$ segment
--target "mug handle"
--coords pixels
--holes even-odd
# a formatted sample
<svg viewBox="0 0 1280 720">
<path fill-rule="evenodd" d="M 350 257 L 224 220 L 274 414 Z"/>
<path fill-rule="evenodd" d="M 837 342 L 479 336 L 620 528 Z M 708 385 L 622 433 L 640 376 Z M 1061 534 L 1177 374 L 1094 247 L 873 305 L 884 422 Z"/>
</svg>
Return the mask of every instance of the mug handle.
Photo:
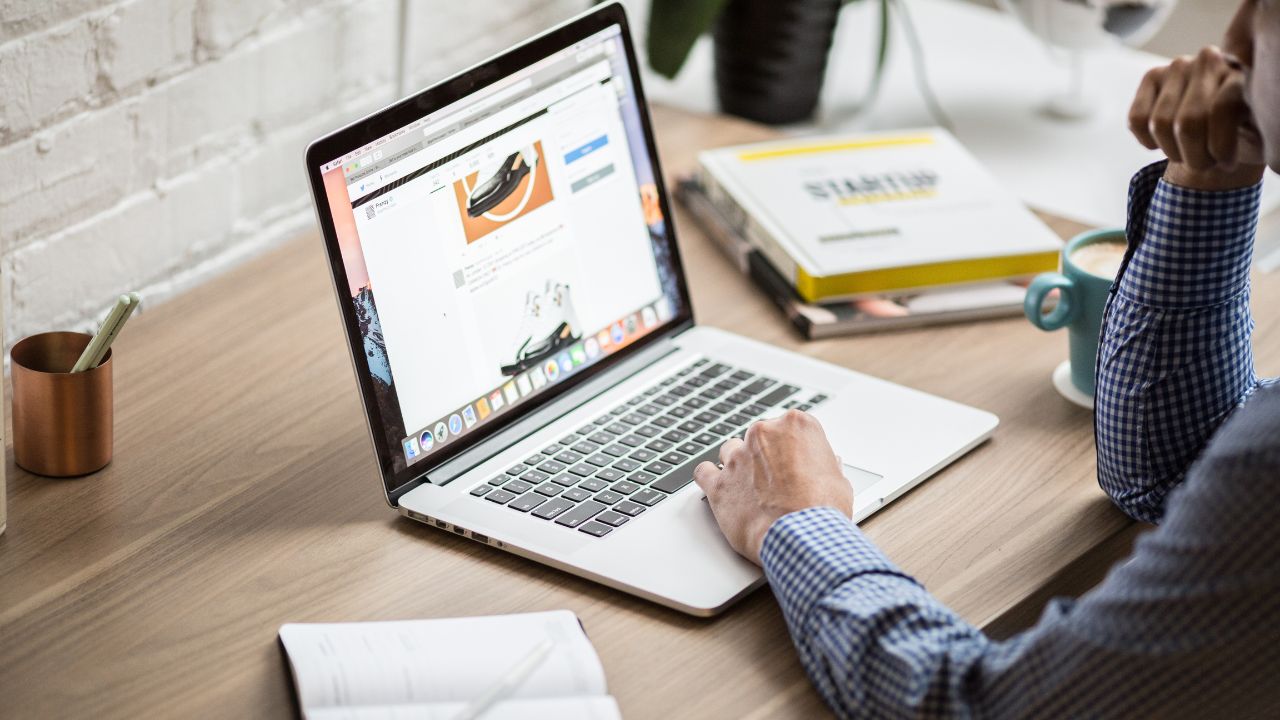
<svg viewBox="0 0 1280 720">
<path fill-rule="evenodd" d="M 1053 331 L 1069 325 L 1075 318 L 1078 306 L 1071 300 L 1075 284 L 1073 280 L 1057 272 L 1038 275 L 1028 287 L 1024 302 L 1024 312 L 1028 320 L 1039 329 L 1046 331 Z M 1047 295 L 1054 289 L 1059 290 L 1059 300 L 1057 306 L 1047 315 L 1042 312 L 1042 306 Z"/>
</svg>

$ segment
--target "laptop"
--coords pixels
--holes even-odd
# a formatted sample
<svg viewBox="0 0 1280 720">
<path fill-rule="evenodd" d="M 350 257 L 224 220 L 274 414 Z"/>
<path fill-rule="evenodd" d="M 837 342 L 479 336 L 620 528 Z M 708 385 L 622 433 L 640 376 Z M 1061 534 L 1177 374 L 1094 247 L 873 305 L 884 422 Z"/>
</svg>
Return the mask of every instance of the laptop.
<svg viewBox="0 0 1280 720">
<path fill-rule="evenodd" d="M 313 142 L 306 161 L 345 332 L 388 504 L 410 518 L 685 612 L 705 616 L 720 612 L 763 582 L 760 569 L 738 556 L 723 539 L 691 472 L 754 421 L 795 407 L 820 419 L 855 489 L 856 519 L 862 520 L 988 437 L 998 422 L 993 415 L 695 322 L 628 24 L 621 4 L 604 4 L 483 63 Z"/>
</svg>

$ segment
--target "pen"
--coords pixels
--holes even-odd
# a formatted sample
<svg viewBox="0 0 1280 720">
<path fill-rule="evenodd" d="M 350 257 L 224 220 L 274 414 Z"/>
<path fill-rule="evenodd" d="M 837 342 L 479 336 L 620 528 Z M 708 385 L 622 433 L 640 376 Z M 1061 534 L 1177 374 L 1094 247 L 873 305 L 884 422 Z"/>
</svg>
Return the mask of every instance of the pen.
<svg viewBox="0 0 1280 720">
<path fill-rule="evenodd" d="M 126 321 L 140 302 L 140 297 L 136 292 L 125 295 L 120 295 L 116 303 L 71 370 L 72 373 L 78 373 L 95 367 L 101 362 Z"/>
<path fill-rule="evenodd" d="M 512 693 L 541 665 L 554 646 L 554 641 L 544 638 L 532 651 L 509 670 L 491 688 L 461 711 L 453 720 L 477 720 L 494 704 Z"/>
</svg>

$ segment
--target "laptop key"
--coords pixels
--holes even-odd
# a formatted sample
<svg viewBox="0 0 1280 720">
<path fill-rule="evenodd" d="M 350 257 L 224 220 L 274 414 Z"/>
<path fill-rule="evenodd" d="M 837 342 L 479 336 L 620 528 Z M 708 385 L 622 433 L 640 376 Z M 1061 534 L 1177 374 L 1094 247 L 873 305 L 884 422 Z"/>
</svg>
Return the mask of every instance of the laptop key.
<svg viewBox="0 0 1280 720">
<path fill-rule="evenodd" d="M 606 490 L 595 495 L 594 500 L 608 505 L 612 505 L 625 499 L 623 495 L 610 490 Z"/>
<path fill-rule="evenodd" d="M 498 504 L 504 504 L 516 498 L 517 495 L 502 489 L 495 489 L 484 496 L 485 499 Z"/>
<path fill-rule="evenodd" d="M 674 425 L 678 422 L 677 418 L 666 416 L 654 418 L 653 423 L 654 425 L 662 428 L 668 428 Z"/>
<path fill-rule="evenodd" d="M 614 417 L 617 417 L 622 415 L 629 411 L 629 407 L 625 405 L 620 405 L 610 410 L 609 414 Z"/>
<path fill-rule="evenodd" d="M 673 466 L 660 461 L 655 461 L 646 466 L 645 470 L 660 476 L 672 470 Z"/>
<path fill-rule="evenodd" d="M 565 450 L 555 456 L 555 460 L 567 466 L 579 462 L 583 456 L 575 452 L 569 450 Z"/>
<path fill-rule="evenodd" d="M 758 402 L 765 405 L 772 406 L 776 405 L 783 400 L 798 392 L 800 388 L 790 385 L 782 385 L 760 398 Z"/>
<path fill-rule="evenodd" d="M 675 446 L 673 443 L 664 439 L 657 439 L 649 442 L 644 448 L 654 451 L 656 453 L 662 453 Z"/>
<path fill-rule="evenodd" d="M 628 500 L 617 504 L 613 507 L 613 511 L 615 511 L 633 517 L 645 511 L 645 506 L 639 504 Z"/>
<path fill-rule="evenodd" d="M 595 425 L 588 424 L 581 427 L 576 431 L 577 434 L 584 437 L 596 431 Z"/>
<path fill-rule="evenodd" d="M 622 422 L 631 424 L 632 425 L 643 425 L 647 418 L 639 413 L 629 413 L 622 416 Z"/>
<path fill-rule="evenodd" d="M 699 393 L 699 396 L 709 401 L 721 398 L 726 392 L 725 390 L 715 387 L 711 387 Z"/>
<path fill-rule="evenodd" d="M 704 445 L 712 445 L 717 443 L 720 439 L 716 435 L 704 432 L 694 437 L 692 442 Z M 726 432 L 719 434 L 722 435 L 726 435 L 730 433 L 735 429 L 731 426 L 726 428 Z"/>
<path fill-rule="evenodd" d="M 593 419 L 593 424 L 597 426 L 602 426 L 606 425 L 612 421 L 612 417 L 608 414 L 597 417 L 594 421 Z"/>
<path fill-rule="evenodd" d="M 751 393 L 740 391 L 729 395 L 724 399 L 728 402 L 736 405 L 744 403 L 750 400 L 753 396 Z"/>
<path fill-rule="evenodd" d="M 588 499 L 592 496 L 592 492 L 584 489 L 575 487 L 567 490 L 560 496 L 575 502 L 580 502 Z"/>
<path fill-rule="evenodd" d="M 610 482 L 613 482 L 621 479 L 625 477 L 624 472 L 613 468 L 605 468 L 598 472 L 594 477 Z"/>
<path fill-rule="evenodd" d="M 660 433 L 659 429 L 651 425 L 649 426 L 641 427 L 636 432 L 636 434 L 646 438 L 651 438 L 655 437 Z"/>
<path fill-rule="evenodd" d="M 724 402 L 719 402 L 712 405 L 710 409 L 716 413 L 721 414 L 725 414 L 731 412 L 736 408 L 735 404 Z"/>
<path fill-rule="evenodd" d="M 591 442 L 592 442 L 602 446 L 611 443 L 616 437 L 616 435 L 605 432 L 596 432 L 586 438 Z"/>
<path fill-rule="evenodd" d="M 574 486 L 580 479 L 579 477 L 571 474 L 562 474 L 553 478 L 551 482 L 566 487 Z"/>
<path fill-rule="evenodd" d="M 740 382 L 748 380 L 755 376 L 751 373 L 744 370 L 737 370 L 730 375 L 730 377 Z"/>
<path fill-rule="evenodd" d="M 532 470 L 520 476 L 520 480 L 533 484 L 538 484 L 551 478 L 551 474 L 537 470 Z"/>
<path fill-rule="evenodd" d="M 548 497 L 553 497 L 562 493 L 564 489 L 562 486 L 554 482 L 548 482 L 538 486 L 535 490 L 535 492 Z"/>
<path fill-rule="evenodd" d="M 743 391 L 754 395 L 760 393 L 776 384 L 776 381 L 766 377 L 760 377 L 755 380 L 744 387 Z"/>
<path fill-rule="evenodd" d="M 495 486 L 499 486 L 511 479 L 511 477 L 505 474 L 503 475 L 496 476 L 488 480 L 488 484 Z"/>
<path fill-rule="evenodd" d="M 667 413 L 671 416 L 680 419 L 687 417 L 692 414 L 695 410 L 681 406 L 671 408 Z"/>
<path fill-rule="evenodd" d="M 636 447 L 644 444 L 645 438 L 635 434 L 629 434 L 619 439 L 619 442 L 630 447 Z"/>
<path fill-rule="evenodd" d="M 605 431 L 613 435 L 618 436 L 624 435 L 630 432 L 630 426 L 616 422 L 609 425 L 605 428 Z"/>
<path fill-rule="evenodd" d="M 671 395 L 664 395 L 654 399 L 653 402 L 659 405 L 666 406 L 670 406 L 676 404 L 679 400 L 679 398 Z"/>
<path fill-rule="evenodd" d="M 708 428 L 709 432 L 719 436 L 725 436 L 732 432 L 735 428 L 735 426 L 727 423 L 717 423 L 712 425 Z"/>
<path fill-rule="evenodd" d="M 649 403 L 638 408 L 639 413 L 651 417 L 662 412 L 663 407 L 654 403 Z"/>
<path fill-rule="evenodd" d="M 577 506 L 555 518 L 555 523 L 574 529 L 607 508 L 604 504 L 590 500 L 586 500 Z"/>
<path fill-rule="evenodd" d="M 569 469 L 569 472 L 580 477 L 587 477 L 595 473 L 597 468 L 595 466 L 585 463 L 579 463 Z"/>
<path fill-rule="evenodd" d="M 715 421 L 719 418 L 719 414 L 707 411 L 704 411 L 697 414 L 693 417 L 693 420 L 704 424 L 704 425 Z"/>
<path fill-rule="evenodd" d="M 644 488 L 631 496 L 631 501 L 646 506 L 653 506 L 665 499 L 665 495 L 649 488 Z"/>
<path fill-rule="evenodd" d="M 538 466 L 537 470 L 550 475 L 554 475 L 564 471 L 568 465 L 554 460 L 548 460 Z"/>
<path fill-rule="evenodd" d="M 526 492 L 531 489 L 533 485 L 522 480 L 513 480 L 502 487 L 507 491 L 518 494 Z"/>
<path fill-rule="evenodd" d="M 738 386 L 738 382 L 731 380 L 721 380 L 713 385 L 718 389 L 727 391 L 732 390 Z"/>
<path fill-rule="evenodd" d="M 623 480 L 614 484 L 610 489 L 614 492 L 624 495 L 629 495 L 642 487 L 634 482 Z"/>
<path fill-rule="evenodd" d="M 493 490 L 493 486 L 486 484 L 484 485 L 480 485 L 470 491 L 470 495 L 478 497 L 483 496 L 491 490 Z"/>
<path fill-rule="evenodd" d="M 683 403 L 683 406 L 693 410 L 698 410 L 710 404 L 708 400 L 701 398 L 690 398 Z"/>
<path fill-rule="evenodd" d="M 532 467 L 536 466 L 545 460 L 547 458 L 540 454 L 535 454 L 527 458 L 523 462 L 524 464 Z"/>
<path fill-rule="evenodd" d="M 696 420 L 687 420 L 677 425 L 678 429 L 684 432 L 691 433 L 697 432 L 705 426 L 705 422 L 700 422 Z"/>
<path fill-rule="evenodd" d="M 595 452 L 599 449 L 599 445 L 588 441 L 583 441 L 573 445 L 572 450 L 583 455 L 589 455 Z"/>
<path fill-rule="evenodd" d="M 546 497 L 534 492 L 529 492 L 510 502 L 507 506 L 522 512 L 529 512 L 546 501 Z"/>
<path fill-rule="evenodd" d="M 624 458 L 614 463 L 613 467 L 625 473 L 629 473 L 642 468 L 641 463 L 629 458 Z"/>
<path fill-rule="evenodd" d="M 679 430 L 670 430 L 662 435 L 662 439 L 675 443 L 682 442 L 689 437 L 689 433 Z"/>
<path fill-rule="evenodd" d="M 629 520 L 628 516 L 609 510 L 607 510 L 596 517 L 594 522 L 600 522 L 615 527 L 621 526 Z"/>
<path fill-rule="evenodd" d="M 724 422 L 737 426 L 744 425 L 753 421 L 756 418 L 742 413 L 737 413 L 724 419 Z"/>
<path fill-rule="evenodd" d="M 695 376 L 686 381 L 685 385 L 691 387 L 702 387 L 709 384 L 711 381 L 707 378 Z"/>
<path fill-rule="evenodd" d="M 693 471 L 700 463 L 708 461 L 716 462 L 718 458 L 719 448 L 712 447 L 701 454 L 690 459 L 667 475 L 652 483 L 650 487 L 669 493 L 674 493 L 693 481 Z"/>
<path fill-rule="evenodd" d="M 578 527 L 579 531 L 597 537 L 602 537 L 612 532 L 613 528 L 600 522 L 592 521 Z"/>
<path fill-rule="evenodd" d="M 552 444 L 542 449 L 541 454 L 542 454 L 548 457 L 552 457 L 564 449 L 560 444 Z"/>
<path fill-rule="evenodd" d="M 698 439 L 705 436 L 701 435 L 692 441 L 681 444 L 675 450 L 686 455 L 690 455 L 695 454 L 703 450 L 705 446 L 714 442 L 714 438 L 711 442 L 702 442 Z"/>
<path fill-rule="evenodd" d="M 642 463 L 646 463 L 656 458 L 657 454 L 651 450 L 645 449 L 639 449 L 632 453 L 631 458 L 632 459 Z"/>
<path fill-rule="evenodd" d="M 715 363 L 702 370 L 699 374 L 706 377 L 715 378 L 731 370 L 730 366 L 719 363 Z"/>
<path fill-rule="evenodd" d="M 661 461 L 673 466 L 678 466 L 688 459 L 688 456 L 677 452 L 670 452 L 661 456 Z"/>
<path fill-rule="evenodd" d="M 621 457 L 626 455 L 631 450 L 628 447 L 619 443 L 615 443 L 602 449 L 602 452 L 613 457 Z"/>
<path fill-rule="evenodd" d="M 758 416 L 766 412 L 770 407 L 760 402 L 756 402 L 746 406 L 740 410 L 744 413 L 754 416 Z"/>
<path fill-rule="evenodd" d="M 530 468 L 526 465 L 522 464 L 518 464 L 510 468 L 505 471 L 507 475 L 513 476 L 517 476 L 525 472 Z"/>
<path fill-rule="evenodd" d="M 535 508 L 531 514 L 542 519 L 552 519 L 569 509 L 575 507 L 574 503 L 562 498 L 553 498 Z"/>
<path fill-rule="evenodd" d="M 657 478 L 657 476 L 646 471 L 637 471 L 628 476 L 628 480 L 635 483 L 643 485 L 650 483 Z"/>
<path fill-rule="evenodd" d="M 579 487 L 592 492 L 596 492 L 607 488 L 609 483 L 596 478 L 587 478 L 580 482 L 578 486 Z"/>
</svg>

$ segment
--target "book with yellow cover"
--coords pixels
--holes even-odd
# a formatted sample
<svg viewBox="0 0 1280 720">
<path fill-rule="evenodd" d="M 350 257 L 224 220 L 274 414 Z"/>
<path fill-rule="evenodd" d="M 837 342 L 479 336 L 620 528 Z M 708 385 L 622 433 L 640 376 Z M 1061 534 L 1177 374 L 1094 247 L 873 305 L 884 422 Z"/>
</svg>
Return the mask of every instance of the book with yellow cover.
<svg viewBox="0 0 1280 720">
<path fill-rule="evenodd" d="M 761 252 L 807 302 L 881 294 L 925 291 L 936 288 L 1021 278 L 1056 269 L 1063 242 L 996 181 L 951 134 L 939 128 L 833 137 L 792 139 L 701 152 L 699 179 L 713 204 L 740 235 Z"/>
</svg>

